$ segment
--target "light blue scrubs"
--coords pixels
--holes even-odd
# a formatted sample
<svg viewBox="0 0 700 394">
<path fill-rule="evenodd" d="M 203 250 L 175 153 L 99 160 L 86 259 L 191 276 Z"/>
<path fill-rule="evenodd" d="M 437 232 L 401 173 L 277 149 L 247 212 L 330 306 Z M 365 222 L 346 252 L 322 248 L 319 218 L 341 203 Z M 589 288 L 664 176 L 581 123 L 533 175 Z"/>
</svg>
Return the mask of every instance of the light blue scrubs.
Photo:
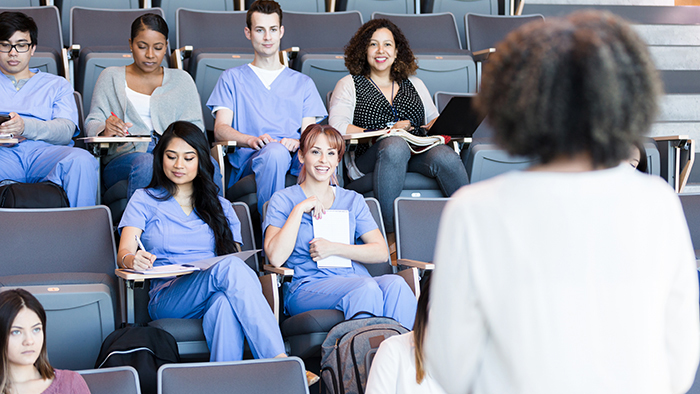
<svg viewBox="0 0 700 394">
<path fill-rule="evenodd" d="M 202 318 L 204 332 L 211 354 L 210 361 L 233 361 L 243 359 L 244 339 L 247 339 L 254 358 L 270 358 L 285 352 L 283 341 L 273 313 L 263 295 L 260 283 L 256 275 L 245 262 L 235 257 L 228 257 L 206 270 L 173 279 L 152 280 L 150 293 L 149 312 L 152 319 L 173 318 Z M 212 230 L 194 211 L 187 216 L 172 196 L 163 202 L 147 194 L 162 195 L 164 190 L 138 189 L 130 199 L 119 226 L 120 230 L 127 225 L 144 230 L 141 239 L 147 251 L 156 255 L 155 266 L 177 263 L 181 264 L 215 257 L 215 242 Z M 236 242 L 241 242 L 240 224 L 231 205 L 227 200 L 219 198 Z"/>
<path fill-rule="evenodd" d="M 72 148 L 73 140 L 66 146 L 58 146 L 44 141 L 24 140 L 18 144 L 9 146 L 0 146 L 0 180 L 8 179 L 19 182 L 34 183 L 44 181 L 51 181 L 63 187 L 66 192 L 71 207 L 95 205 L 97 193 L 97 184 L 99 165 L 96 159 L 88 152 L 82 149 Z M 76 125 L 75 137 L 78 133 L 78 113 L 70 83 L 64 78 L 41 72 L 37 69 L 31 69 L 35 74 L 17 91 L 9 77 L 0 73 L 0 113 L 16 112 L 22 117 L 32 118 L 43 121 L 49 121 L 56 118 L 68 119 Z"/>
<path fill-rule="evenodd" d="M 342 311 L 348 320 L 359 313 L 368 312 L 376 316 L 389 316 L 408 328 L 413 327 L 417 304 L 415 296 L 404 279 L 397 275 L 385 275 L 378 277 L 372 277 L 363 265 L 352 261 L 352 268 L 319 268 L 310 256 L 309 243 L 313 238 L 312 216 L 306 212 L 302 218 L 293 252 L 284 265 L 295 270 L 291 285 L 285 295 L 285 304 L 287 312 L 292 315 L 315 309 L 334 309 Z M 366 204 L 363 197 L 355 192 L 335 187 L 335 200 L 329 209 L 349 211 L 350 234 L 354 235 L 355 243 L 364 234 L 378 228 Z M 278 192 L 270 200 L 263 225 L 264 230 L 270 225 L 282 228 L 293 208 L 307 198 L 300 185 L 295 185 Z"/>
<path fill-rule="evenodd" d="M 224 107 L 232 110 L 234 114 L 231 126 L 236 130 L 247 135 L 256 136 L 267 134 L 274 139 L 279 140 L 286 138 L 299 139 L 302 119 L 306 117 L 325 118 L 327 114 L 324 104 L 312 80 L 307 76 L 286 67 L 273 82 L 268 90 L 248 64 L 234 68 L 229 69 L 222 73 L 207 103 L 208 108 Z M 297 176 L 301 167 L 296 155 L 292 156 L 284 146 L 278 143 L 271 143 L 257 151 L 251 148 L 237 148 L 235 152 L 228 156 L 233 169 L 229 181 L 229 187 L 243 177 L 255 173 L 258 202 L 258 211 L 262 213 L 262 208 L 275 192 L 285 187 L 285 175 L 288 171 Z"/>
</svg>

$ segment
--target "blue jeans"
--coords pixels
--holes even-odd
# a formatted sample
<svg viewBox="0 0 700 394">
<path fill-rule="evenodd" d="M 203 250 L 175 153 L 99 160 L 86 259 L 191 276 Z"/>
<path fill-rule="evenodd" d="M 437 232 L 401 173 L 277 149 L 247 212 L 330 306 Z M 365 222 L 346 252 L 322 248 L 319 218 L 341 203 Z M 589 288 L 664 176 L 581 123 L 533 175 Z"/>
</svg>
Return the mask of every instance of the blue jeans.
<svg viewBox="0 0 700 394">
<path fill-rule="evenodd" d="M 110 161 L 103 169 L 103 181 L 106 189 L 123 180 L 128 180 L 127 194 L 127 198 L 130 199 L 134 192 L 138 189 L 147 187 L 152 178 L 153 170 L 153 154 L 145 152 L 133 152 L 121 155 Z M 221 183 L 222 180 L 219 165 L 212 157 L 211 159 L 215 166 L 214 177 L 214 182 L 219 188 L 219 194 L 223 197 L 223 187 Z"/>
<path fill-rule="evenodd" d="M 468 177 L 464 165 L 455 151 L 446 145 L 440 145 L 418 155 L 412 155 L 407 143 L 401 137 L 387 137 L 374 144 L 362 155 L 355 160 L 358 169 L 364 173 L 373 173 L 373 189 L 374 195 L 379 201 L 385 226 L 387 232 L 394 232 L 393 209 L 394 200 L 400 195 L 403 188 L 407 171 L 416 172 L 431 178 L 435 178 L 445 196 L 449 197 L 462 186 L 468 184 Z"/>
</svg>

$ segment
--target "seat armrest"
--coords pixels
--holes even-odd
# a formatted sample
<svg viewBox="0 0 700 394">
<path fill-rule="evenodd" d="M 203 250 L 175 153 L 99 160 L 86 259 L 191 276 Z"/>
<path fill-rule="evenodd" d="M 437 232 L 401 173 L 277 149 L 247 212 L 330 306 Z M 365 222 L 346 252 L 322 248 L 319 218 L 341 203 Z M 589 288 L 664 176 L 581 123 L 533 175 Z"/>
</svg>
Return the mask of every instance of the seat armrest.
<svg viewBox="0 0 700 394">
<path fill-rule="evenodd" d="M 174 68 L 182 70 L 183 68 L 183 60 L 190 57 L 193 50 L 193 46 L 184 46 L 180 48 L 175 49 L 171 54 L 170 59 L 171 68 Z"/>
<path fill-rule="evenodd" d="M 475 61 L 478 62 L 482 62 L 488 60 L 491 54 L 492 54 L 496 52 L 496 48 L 489 48 L 487 49 L 481 50 L 473 52 L 472 51 L 472 56 Z"/>
<path fill-rule="evenodd" d="M 291 48 L 289 48 L 279 51 L 280 61 L 284 66 L 289 67 L 289 62 L 296 57 L 301 48 L 297 47 L 290 47 Z"/>
<path fill-rule="evenodd" d="M 143 142 L 147 143 L 151 141 L 151 137 L 140 136 L 118 137 L 106 137 L 97 136 L 93 137 L 87 137 L 77 138 L 78 140 L 82 140 L 85 144 L 91 146 L 91 150 L 94 156 L 99 157 L 107 153 L 108 148 L 112 144 L 117 144 L 126 142 L 130 142 L 134 143 Z"/>
<path fill-rule="evenodd" d="M 273 273 L 269 273 L 259 277 L 260 282 L 262 287 L 263 294 L 271 308 L 276 320 L 279 324 L 279 316 L 280 304 L 278 286 L 278 281 L 277 274 Z"/>
<path fill-rule="evenodd" d="M 70 46 L 69 51 L 70 59 L 74 60 L 78 59 L 80 52 L 81 48 L 80 44 L 74 44 Z"/>
<path fill-rule="evenodd" d="M 407 283 L 415 295 L 417 300 L 420 296 L 420 285 L 419 278 L 418 269 L 414 267 L 408 268 L 397 272 L 397 275 L 401 276 Z"/>
<path fill-rule="evenodd" d="M 286 267 L 276 267 L 270 264 L 265 264 L 264 267 L 264 271 L 268 272 L 273 273 L 287 277 L 289 277 L 293 276 L 294 272 L 294 270 Z"/>
<path fill-rule="evenodd" d="M 210 151 L 212 156 L 217 162 L 219 166 L 222 178 L 222 185 L 226 186 L 225 172 L 224 168 L 225 168 L 224 156 L 226 155 L 228 147 L 233 147 L 237 146 L 236 141 L 219 141 L 213 143 Z"/>
<path fill-rule="evenodd" d="M 416 268 L 422 270 L 434 270 L 436 264 L 432 263 L 419 261 L 415 260 L 407 259 L 398 259 L 395 263 L 399 266 L 403 266 Z"/>
<path fill-rule="evenodd" d="M 70 80 L 70 74 L 69 57 L 69 53 L 67 48 L 62 48 L 61 51 L 61 60 L 63 64 L 64 75 L 63 75 L 69 82 Z"/>
</svg>

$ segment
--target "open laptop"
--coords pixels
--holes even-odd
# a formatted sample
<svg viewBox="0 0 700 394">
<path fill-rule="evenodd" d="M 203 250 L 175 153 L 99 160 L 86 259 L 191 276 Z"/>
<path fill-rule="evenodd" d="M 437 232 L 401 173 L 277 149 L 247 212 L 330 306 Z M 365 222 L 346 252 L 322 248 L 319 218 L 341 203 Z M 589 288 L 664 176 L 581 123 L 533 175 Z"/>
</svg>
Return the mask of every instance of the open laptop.
<svg viewBox="0 0 700 394">
<path fill-rule="evenodd" d="M 428 135 L 447 135 L 456 138 L 467 137 L 471 137 L 475 131 L 482 122 L 484 118 L 472 106 L 472 102 L 476 96 L 454 96 L 447 104 L 433 125 L 428 132 Z"/>
</svg>

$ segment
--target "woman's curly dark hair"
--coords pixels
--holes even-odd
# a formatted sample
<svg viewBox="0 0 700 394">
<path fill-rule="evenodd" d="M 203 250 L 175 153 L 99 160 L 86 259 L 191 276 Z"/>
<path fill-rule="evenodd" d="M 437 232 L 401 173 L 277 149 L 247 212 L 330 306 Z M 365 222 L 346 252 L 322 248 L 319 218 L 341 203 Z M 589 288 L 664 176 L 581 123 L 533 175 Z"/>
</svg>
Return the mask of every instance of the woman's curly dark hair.
<svg viewBox="0 0 700 394">
<path fill-rule="evenodd" d="M 565 18 L 530 23 L 509 34 L 496 48 L 496 52 L 485 66 L 476 107 L 487 116 L 494 130 L 496 142 L 511 154 L 537 157 L 543 164 L 559 157 L 570 157 L 582 153 L 590 154 L 593 166 L 607 168 L 615 166 L 628 157 L 631 146 L 647 133 L 657 111 L 657 99 L 662 90 L 658 75 L 645 44 L 625 21 L 607 12 L 589 11 L 575 13 Z"/>
<path fill-rule="evenodd" d="M 370 66 L 367 60 L 367 50 L 369 46 L 371 38 L 375 31 L 382 28 L 386 28 L 391 31 L 396 45 L 396 57 L 392 66 L 391 73 L 391 77 L 392 81 L 401 81 L 406 79 L 411 75 L 415 74 L 417 67 L 416 60 L 410 48 L 408 41 L 399 28 L 393 23 L 386 19 L 373 19 L 361 26 L 346 46 L 344 55 L 346 67 L 352 75 L 357 75 L 370 76 Z"/>
</svg>

